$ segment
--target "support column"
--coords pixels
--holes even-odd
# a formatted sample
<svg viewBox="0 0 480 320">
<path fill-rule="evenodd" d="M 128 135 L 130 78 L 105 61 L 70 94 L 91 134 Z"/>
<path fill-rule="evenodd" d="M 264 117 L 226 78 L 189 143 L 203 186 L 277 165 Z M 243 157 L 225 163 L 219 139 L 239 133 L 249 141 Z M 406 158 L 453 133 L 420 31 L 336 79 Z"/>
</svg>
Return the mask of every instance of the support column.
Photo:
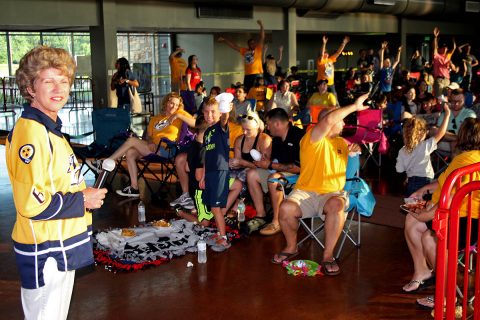
<svg viewBox="0 0 480 320">
<path fill-rule="evenodd" d="M 296 50 L 297 46 L 296 44 L 297 40 L 296 33 L 297 33 L 296 24 L 296 11 L 293 7 L 285 11 L 285 30 L 272 32 L 272 43 L 270 46 L 269 51 L 274 57 L 278 59 L 278 46 L 283 45 L 284 49 L 283 54 L 283 58 L 281 64 L 283 72 L 289 72 L 289 68 L 297 64 L 297 54 Z"/>
<path fill-rule="evenodd" d="M 406 31 L 405 22 L 404 18 L 399 18 L 398 23 L 398 27 L 400 38 L 400 45 L 402 46 L 402 50 L 400 58 L 400 63 L 401 67 L 400 71 L 404 69 L 409 69 L 410 67 L 409 61 L 407 59 L 407 35 Z"/>
<path fill-rule="evenodd" d="M 103 108 L 108 106 L 108 96 L 110 88 L 110 81 L 111 76 L 108 71 L 114 69 L 114 65 L 117 58 L 117 48 L 116 23 L 115 19 L 116 13 L 116 5 L 114 0 L 104 0 L 99 3 L 102 22 L 100 26 L 90 27 L 91 62 L 92 69 L 93 91 L 93 104 L 94 108 Z"/>
</svg>

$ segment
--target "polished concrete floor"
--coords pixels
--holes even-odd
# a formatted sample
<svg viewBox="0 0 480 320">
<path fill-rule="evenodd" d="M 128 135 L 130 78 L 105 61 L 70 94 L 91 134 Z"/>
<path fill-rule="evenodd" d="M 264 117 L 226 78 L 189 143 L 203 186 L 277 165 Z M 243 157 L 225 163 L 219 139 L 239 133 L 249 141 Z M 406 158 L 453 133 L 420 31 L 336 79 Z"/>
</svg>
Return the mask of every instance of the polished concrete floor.
<svg viewBox="0 0 480 320">
<path fill-rule="evenodd" d="M 425 291 L 420 294 L 403 294 L 400 288 L 411 279 L 412 265 L 404 238 L 401 223 L 403 217 L 398 208 L 401 198 L 401 181 L 392 172 L 392 165 L 387 158 L 381 171 L 369 166 L 365 173 L 376 194 L 378 203 L 373 218 L 362 223 L 362 244 L 360 250 L 347 243 L 340 258 L 341 275 L 335 277 L 321 276 L 310 278 L 295 277 L 288 275 L 285 269 L 270 262 L 271 257 L 282 248 L 284 240 L 281 234 L 265 238 L 257 234 L 236 241 L 228 251 L 223 253 L 208 252 L 208 263 L 197 266 L 195 254 L 189 254 L 154 268 L 132 273 L 112 273 L 99 266 L 77 272 L 76 280 L 68 319 L 312 319 L 430 319 L 430 312 L 417 309 L 414 299 L 432 291 Z M 22 319 L 19 282 L 10 236 L 15 217 L 15 212 L 11 190 L 5 168 L 4 145 L 0 148 L 0 319 Z M 110 191 L 104 206 L 94 215 L 94 229 L 130 226 L 137 222 L 137 200 L 125 200 Z M 160 202 L 152 202 L 146 194 L 147 220 L 162 218 L 171 218 L 175 215 L 167 206 L 172 195 Z M 68 113 L 64 114 L 68 130 L 87 130 L 90 122 L 87 112 L 80 112 L 68 120 Z M 301 255 L 297 258 L 320 261 L 322 250 L 313 242 L 308 242 L 300 248 Z M 120 186 L 122 182 L 122 177 L 114 182 L 114 188 Z M 186 265 L 190 260 L 195 266 L 188 269 Z M 92 177 L 87 175 L 88 183 L 93 183 Z"/>
</svg>

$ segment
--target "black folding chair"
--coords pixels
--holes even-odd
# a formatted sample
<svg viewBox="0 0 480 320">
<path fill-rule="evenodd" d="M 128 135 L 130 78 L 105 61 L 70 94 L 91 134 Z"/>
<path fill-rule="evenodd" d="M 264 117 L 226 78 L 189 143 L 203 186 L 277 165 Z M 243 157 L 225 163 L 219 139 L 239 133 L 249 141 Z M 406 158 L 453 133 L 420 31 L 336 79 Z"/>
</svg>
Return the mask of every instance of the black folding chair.
<svg viewBox="0 0 480 320">
<path fill-rule="evenodd" d="M 138 179 L 143 178 L 153 198 L 157 195 L 161 198 L 160 193 L 163 191 L 168 192 L 168 183 L 172 183 L 178 177 L 176 173 L 175 162 L 175 158 L 178 151 L 181 147 L 186 145 L 194 139 L 194 135 L 190 132 L 187 124 L 183 122 L 180 134 L 179 139 L 176 143 L 167 139 L 161 139 L 156 149 L 155 153 L 152 153 L 144 157 L 137 161 L 137 167 L 139 168 Z M 145 176 L 147 173 L 153 176 L 160 184 L 157 193 L 155 193 L 149 181 Z M 168 151 L 168 156 L 161 156 L 158 152 L 162 147 Z"/>
</svg>

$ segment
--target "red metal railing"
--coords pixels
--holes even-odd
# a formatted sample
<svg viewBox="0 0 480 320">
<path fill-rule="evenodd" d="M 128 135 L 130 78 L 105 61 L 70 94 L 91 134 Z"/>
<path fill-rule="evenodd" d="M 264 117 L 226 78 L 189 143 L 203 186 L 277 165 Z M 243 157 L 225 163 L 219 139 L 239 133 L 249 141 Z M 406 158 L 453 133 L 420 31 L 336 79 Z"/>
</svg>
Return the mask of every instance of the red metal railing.
<svg viewBox="0 0 480 320">
<path fill-rule="evenodd" d="M 442 188 L 440 199 L 433 223 L 433 228 L 436 232 L 438 240 L 437 245 L 436 278 L 435 305 L 435 319 L 455 319 L 455 311 L 457 287 L 458 255 L 459 221 L 459 214 L 462 204 L 467 203 L 468 221 L 467 225 L 466 242 L 463 280 L 462 301 L 462 319 L 467 319 L 467 312 L 469 281 L 469 268 L 471 256 L 473 249 L 470 244 L 472 220 L 472 192 L 480 190 L 480 162 L 453 171 L 446 180 Z M 474 301 L 474 319 L 480 319 L 480 275 L 479 254 L 475 252 L 475 259 L 476 264 L 474 296 L 478 297 Z M 480 233 L 475 236 L 476 243 L 480 243 Z M 452 198 L 451 196 L 453 188 L 457 188 Z M 479 223 L 477 218 L 472 222 Z M 466 180 L 470 182 L 462 184 Z"/>
</svg>

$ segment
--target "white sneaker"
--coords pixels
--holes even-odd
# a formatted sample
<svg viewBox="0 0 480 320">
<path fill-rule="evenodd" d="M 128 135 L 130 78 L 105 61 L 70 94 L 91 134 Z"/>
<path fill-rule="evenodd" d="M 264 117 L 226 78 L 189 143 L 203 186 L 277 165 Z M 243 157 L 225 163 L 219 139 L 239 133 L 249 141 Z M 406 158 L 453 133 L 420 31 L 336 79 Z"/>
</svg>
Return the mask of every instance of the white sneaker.
<svg viewBox="0 0 480 320">
<path fill-rule="evenodd" d="M 86 159 L 85 163 L 89 169 L 93 171 L 93 173 L 100 174 L 102 167 L 102 160 L 94 160 Z"/>
<path fill-rule="evenodd" d="M 116 190 L 116 193 L 119 195 L 128 197 L 137 198 L 140 196 L 139 191 L 139 190 L 132 188 L 134 187 L 128 186 L 121 190 Z"/>
<path fill-rule="evenodd" d="M 188 192 L 185 192 L 178 198 L 171 202 L 170 201 L 170 206 L 172 206 L 173 207 L 178 205 L 186 208 L 187 209 L 193 209 L 194 206 L 191 208 L 184 207 L 190 203 L 193 205 L 193 201 L 190 197 Z"/>
</svg>

